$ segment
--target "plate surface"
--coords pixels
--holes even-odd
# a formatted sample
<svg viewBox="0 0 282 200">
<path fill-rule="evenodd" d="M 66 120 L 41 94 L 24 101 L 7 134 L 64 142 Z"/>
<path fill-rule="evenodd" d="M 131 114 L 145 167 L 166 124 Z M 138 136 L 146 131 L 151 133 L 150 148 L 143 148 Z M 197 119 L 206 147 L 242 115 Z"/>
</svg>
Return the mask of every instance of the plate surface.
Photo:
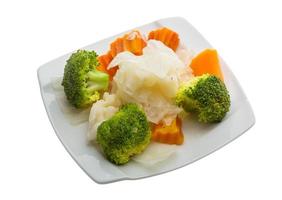
<svg viewBox="0 0 282 200">
<path fill-rule="evenodd" d="M 132 161 L 123 166 L 116 166 L 107 161 L 99 151 L 95 147 L 88 144 L 86 138 L 86 132 L 88 127 L 88 123 L 84 123 L 79 125 L 72 125 L 65 117 L 60 109 L 51 86 L 51 80 L 55 77 L 62 76 L 65 63 L 72 52 L 71 52 L 45 64 L 38 69 L 38 76 L 42 98 L 50 121 L 58 137 L 66 149 L 81 168 L 95 181 L 99 183 L 107 183 L 120 180 L 129 179 L 135 179 L 152 176 L 173 170 L 179 168 L 195 161 L 213 152 L 241 135 L 255 123 L 254 115 L 251 107 L 244 93 L 235 77 L 224 61 L 220 60 L 226 84 L 231 96 L 231 110 L 220 124 L 206 125 L 200 124 L 193 120 L 188 119 L 183 122 L 183 129 L 185 136 L 185 140 L 184 144 L 180 146 L 175 154 L 169 159 L 150 168 L 141 165 Z M 185 20 L 177 17 L 164 19 L 136 28 L 143 33 L 147 33 L 151 30 L 164 26 L 168 27 L 179 33 L 182 43 L 197 53 L 206 48 L 211 48 L 211 46 L 195 28 Z M 83 48 L 84 49 L 95 50 L 98 54 L 106 52 L 108 49 L 109 43 L 119 36 L 124 34 L 125 32 L 95 43 Z"/>
</svg>

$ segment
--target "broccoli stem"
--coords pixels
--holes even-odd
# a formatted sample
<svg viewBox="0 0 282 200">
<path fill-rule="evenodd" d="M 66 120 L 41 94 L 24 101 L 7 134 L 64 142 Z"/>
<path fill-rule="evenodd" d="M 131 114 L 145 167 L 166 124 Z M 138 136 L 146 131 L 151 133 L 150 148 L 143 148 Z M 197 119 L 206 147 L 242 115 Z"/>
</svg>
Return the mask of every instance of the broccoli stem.
<svg viewBox="0 0 282 200">
<path fill-rule="evenodd" d="M 109 82 L 109 75 L 105 73 L 101 72 L 97 70 L 92 70 L 94 71 L 89 71 L 87 74 L 88 80 L 87 78 L 88 90 L 91 92 L 103 90 L 107 90 Z"/>
</svg>

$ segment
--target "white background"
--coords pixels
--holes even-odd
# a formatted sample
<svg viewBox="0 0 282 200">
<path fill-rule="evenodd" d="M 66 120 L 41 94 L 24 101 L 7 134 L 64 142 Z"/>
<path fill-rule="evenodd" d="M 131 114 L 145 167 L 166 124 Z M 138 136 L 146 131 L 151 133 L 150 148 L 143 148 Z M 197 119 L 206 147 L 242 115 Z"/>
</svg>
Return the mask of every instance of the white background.
<svg viewBox="0 0 282 200">
<path fill-rule="evenodd" d="M 282 8 L 279 4 L 279 0 L 255 1 L 198 0 L 190 1 L 173 0 L 169 1 L 110 1 L 106 0 L 94 1 L 49 0 L 45 1 L 32 0 L 18 1 L 0 1 L 0 125 L 0 199 L 111 199 L 187 199 L 282 199 L 282 133 L 281 128 L 282 120 L 281 109 L 282 77 L 281 73 L 282 63 Z M 134 181 L 125 181 L 104 185 L 100 185 L 94 182 L 81 170 L 64 149 L 55 134 L 48 120 L 40 95 L 36 72 L 37 68 L 42 64 L 61 55 L 122 31 L 162 18 L 172 16 L 182 16 L 195 26 L 219 52 L 234 72 L 245 91 L 253 107 L 256 117 L 256 123 L 254 127 L 238 139 L 216 152 L 184 168 L 160 176 Z"/>
</svg>

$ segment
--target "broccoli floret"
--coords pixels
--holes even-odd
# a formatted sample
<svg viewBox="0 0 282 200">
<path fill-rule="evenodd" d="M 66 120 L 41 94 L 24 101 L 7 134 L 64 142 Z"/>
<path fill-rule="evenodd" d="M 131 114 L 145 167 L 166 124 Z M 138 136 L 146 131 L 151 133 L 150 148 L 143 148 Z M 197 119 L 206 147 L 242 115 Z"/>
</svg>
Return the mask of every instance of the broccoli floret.
<svg viewBox="0 0 282 200">
<path fill-rule="evenodd" d="M 224 117 L 229 110 L 230 106 L 230 97 L 227 89 L 224 83 L 220 79 L 215 76 L 207 74 L 201 76 L 195 77 L 190 81 L 182 85 L 179 89 L 176 96 L 176 104 L 181 107 L 187 112 L 197 113 L 199 122 L 209 123 L 214 122 L 220 122 Z"/>
<path fill-rule="evenodd" d="M 100 99 L 100 93 L 108 89 L 109 79 L 108 74 L 95 70 L 98 64 L 97 55 L 94 51 L 80 50 L 76 51 L 78 52 L 73 53 L 67 61 L 64 70 L 64 75 L 63 79 L 62 84 L 64 88 L 64 91 L 69 102 L 71 104 L 77 108 L 87 107 L 96 101 Z"/>
<path fill-rule="evenodd" d="M 133 155 L 139 154 L 147 147 L 150 141 L 151 137 L 151 133 L 147 119 L 145 114 L 137 104 L 130 103 L 123 106 L 120 109 L 113 117 L 108 120 L 103 122 L 97 129 L 97 141 L 105 155 L 108 160 L 115 164 L 119 165 L 127 163 Z"/>
</svg>

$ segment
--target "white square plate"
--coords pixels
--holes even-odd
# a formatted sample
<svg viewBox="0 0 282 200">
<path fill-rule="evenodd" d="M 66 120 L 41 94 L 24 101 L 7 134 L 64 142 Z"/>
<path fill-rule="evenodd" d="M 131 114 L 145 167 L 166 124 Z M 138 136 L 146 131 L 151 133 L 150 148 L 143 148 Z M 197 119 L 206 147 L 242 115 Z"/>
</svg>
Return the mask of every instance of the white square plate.
<svg viewBox="0 0 282 200">
<path fill-rule="evenodd" d="M 231 107 L 230 111 L 221 123 L 210 125 L 206 125 L 200 124 L 192 120 L 187 120 L 183 122 L 183 131 L 185 134 L 185 140 L 184 144 L 180 146 L 175 154 L 169 159 L 151 168 L 147 168 L 133 161 L 123 166 L 117 166 L 107 161 L 95 147 L 87 144 L 86 137 L 86 132 L 88 127 L 88 123 L 81 124 L 76 126 L 69 123 L 60 109 L 51 88 L 51 80 L 55 77 L 62 76 L 65 63 L 72 52 L 71 52 L 45 64 L 38 69 L 38 77 L 43 100 L 48 116 L 57 135 L 66 149 L 81 168 L 95 181 L 99 183 L 107 183 L 120 180 L 129 179 L 135 179 L 152 176 L 173 170 L 182 167 L 199 159 L 213 152 L 241 135 L 255 123 L 254 115 L 250 105 L 245 95 L 238 82 L 231 71 L 222 59 L 220 60 L 226 84 L 231 96 Z M 168 27 L 179 33 L 182 43 L 197 53 L 206 48 L 212 47 L 194 27 L 182 18 L 169 18 L 156 21 L 152 23 L 136 28 L 143 33 L 147 33 L 151 30 L 164 26 Z M 125 34 L 123 33 L 117 35 L 95 43 L 83 48 L 94 50 L 99 54 L 107 51 L 110 43 L 118 36 Z"/>
</svg>

